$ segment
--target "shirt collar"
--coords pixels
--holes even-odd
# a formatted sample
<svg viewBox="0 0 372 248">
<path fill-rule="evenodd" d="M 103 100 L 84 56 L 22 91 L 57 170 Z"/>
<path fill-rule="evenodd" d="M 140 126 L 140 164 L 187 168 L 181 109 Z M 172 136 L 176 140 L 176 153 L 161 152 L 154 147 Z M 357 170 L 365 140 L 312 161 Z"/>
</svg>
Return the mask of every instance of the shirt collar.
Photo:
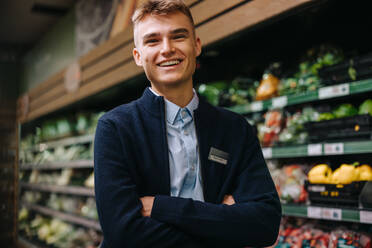
<svg viewBox="0 0 372 248">
<path fill-rule="evenodd" d="M 173 124 L 174 124 L 176 119 L 177 115 L 181 108 L 177 105 L 164 98 L 165 103 L 166 117 L 168 123 Z M 186 107 L 185 107 L 193 117 L 194 113 L 194 109 L 195 111 L 198 107 L 199 103 L 199 99 L 196 93 L 195 89 L 193 89 L 193 97 Z M 150 86 L 149 88 L 154 95 L 159 96 Z"/>
</svg>

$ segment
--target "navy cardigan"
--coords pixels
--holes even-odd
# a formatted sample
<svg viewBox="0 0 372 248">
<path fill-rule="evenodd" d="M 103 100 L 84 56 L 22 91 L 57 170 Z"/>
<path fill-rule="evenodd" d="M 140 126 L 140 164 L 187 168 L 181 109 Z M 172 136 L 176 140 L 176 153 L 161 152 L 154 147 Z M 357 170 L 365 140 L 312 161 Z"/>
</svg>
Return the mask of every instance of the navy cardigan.
<svg viewBox="0 0 372 248">
<path fill-rule="evenodd" d="M 199 107 L 194 112 L 195 122 L 199 145 L 202 177 L 205 202 L 170 196 L 170 178 L 164 104 L 163 97 L 156 96 L 147 88 L 141 98 L 128 104 L 121 105 L 110 111 L 100 118 L 96 132 L 94 148 L 95 192 L 98 214 L 104 237 L 102 248 L 143 247 L 225 247 L 268 246 L 274 243 L 277 237 L 281 216 L 281 207 L 275 187 L 264 160 L 260 146 L 252 128 L 243 117 L 224 109 L 215 107 L 200 99 Z M 143 196 L 155 196 L 151 217 L 142 217 L 141 212 L 142 205 L 139 198 Z M 211 147 L 227 152 L 229 156 L 226 165 L 208 159 Z M 225 194 L 233 194 L 236 204 L 229 206 L 221 203 Z"/>
</svg>

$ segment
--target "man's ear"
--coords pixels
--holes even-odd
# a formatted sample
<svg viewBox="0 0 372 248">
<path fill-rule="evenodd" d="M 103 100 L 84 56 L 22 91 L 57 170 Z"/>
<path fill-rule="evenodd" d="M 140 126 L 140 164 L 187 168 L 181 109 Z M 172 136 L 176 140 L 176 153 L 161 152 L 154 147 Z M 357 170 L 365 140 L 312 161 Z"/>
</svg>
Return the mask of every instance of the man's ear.
<svg viewBox="0 0 372 248">
<path fill-rule="evenodd" d="M 196 50 L 196 54 L 197 58 L 201 53 L 202 49 L 202 46 L 201 41 L 199 37 L 196 37 L 195 44 L 196 42 L 195 46 Z"/>
<path fill-rule="evenodd" d="M 136 47 L 134 48 L 133 49 L 133 55 L 135 62 L 137 65 L 137 66 L 141 66 L 142 67 L 141 57 L 140 53 Z"/>
</svg>

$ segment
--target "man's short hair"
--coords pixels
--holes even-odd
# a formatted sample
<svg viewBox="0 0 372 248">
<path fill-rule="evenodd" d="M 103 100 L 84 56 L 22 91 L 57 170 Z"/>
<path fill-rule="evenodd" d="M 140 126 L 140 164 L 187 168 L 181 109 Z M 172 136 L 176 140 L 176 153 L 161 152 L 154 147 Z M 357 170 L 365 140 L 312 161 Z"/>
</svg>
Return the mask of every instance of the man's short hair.
<svg viewBox="0 0 372 248">
<path fill-rule="evenodd" d="M 189 20 L 192 25 L 193 28 L 194 26 L 194 22 L 190 10 L 186 4 L 181 0 L 150 0 L 146 1 L 137 8 L 134 13 L 132 17 L 132 21 L 134 29 L 135 29 L 137 24 L 148 14 L 153 15 L 165 15 L 179 11 L 188 17 Z"/>
</svg>

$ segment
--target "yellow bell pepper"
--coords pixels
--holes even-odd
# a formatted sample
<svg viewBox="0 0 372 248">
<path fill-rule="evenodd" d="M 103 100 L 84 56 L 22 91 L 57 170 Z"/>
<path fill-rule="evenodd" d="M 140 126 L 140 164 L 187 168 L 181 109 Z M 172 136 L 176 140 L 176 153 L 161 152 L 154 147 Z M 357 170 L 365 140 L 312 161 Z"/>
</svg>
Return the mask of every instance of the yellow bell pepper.
<svg viewBox="0 0 372 248">
<path fill-rule="evenodd" d="M 362 165 L 358 167 L 357 168 L 357 169 L 359 173 L 359 181 L 372 181 L 372 167 L 366 164 Z"/>
<path fill-rule="evenodd" d="M 315 166 L 309 171 L 308 176 L 310 183 L 317 183 L 324 184 L 329 183 L 330 179 L 331 174 L 332 176 L 332 171 L 330 167 L 326 164 L 320 164 Z"/>
<path fill-rule="evenodd" d="M 331 180 L 331 183 L 336 184 L 349 184 L 353 182 L 354 181 L 358 181 L 359 177 L 359 172 L 356 168 L 354 164 L 342 164 L 340 167 L 333 172 Z"/>
</svg>

